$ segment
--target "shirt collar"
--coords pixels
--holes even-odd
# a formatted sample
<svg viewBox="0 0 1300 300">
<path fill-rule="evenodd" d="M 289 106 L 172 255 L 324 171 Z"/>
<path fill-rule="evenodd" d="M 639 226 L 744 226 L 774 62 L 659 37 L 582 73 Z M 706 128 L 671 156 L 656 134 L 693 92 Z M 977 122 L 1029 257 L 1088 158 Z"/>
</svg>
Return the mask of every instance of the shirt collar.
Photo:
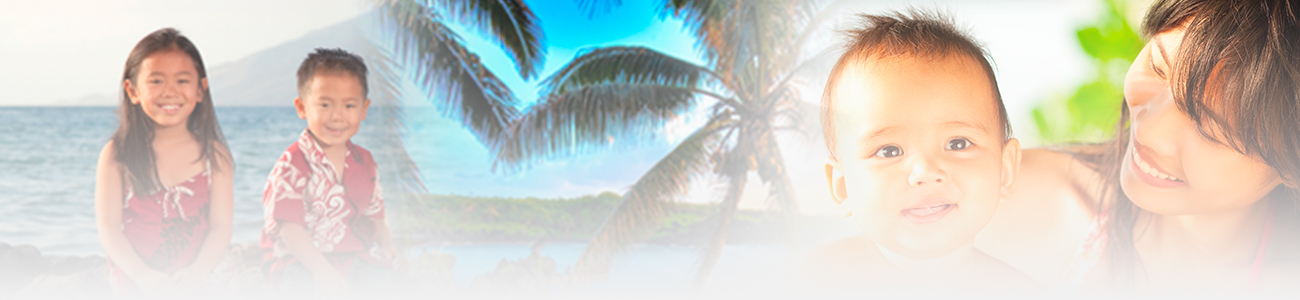
<svg viewBox="0 0 1300 300">
<path fill-rule="evenodd" d="M 334 174 L 336 170 L 321 147 L 313 136 L 309 129 L 305 129 L 298 139 L 298 146 L 304 154 L 306 161 L 310 164 L 316 165 L 332 176 L 328 176 L 332 180 L 341 177 Z M 346 148 L 344 164 L 344 168 L 347 169 L 347 161 L 352 159 L 352 154 L 351 150 L 353 145 L 349 139 L 345 145 Z"/>
</svg>

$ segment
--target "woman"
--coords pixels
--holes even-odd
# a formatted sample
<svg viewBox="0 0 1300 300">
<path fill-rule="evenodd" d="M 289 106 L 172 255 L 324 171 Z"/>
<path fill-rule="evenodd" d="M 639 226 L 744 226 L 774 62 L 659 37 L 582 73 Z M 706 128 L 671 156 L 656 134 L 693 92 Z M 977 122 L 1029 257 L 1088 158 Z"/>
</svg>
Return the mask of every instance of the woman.
<svg viewBox="0 0 1300 300">
<path fill-rule="evenodd" d="M 1294 263 L 1300 219 L 1295 203 L 1300 197 L 1300 91 L 1300 2 L 1272 0 L 1250 1 L 1156 0 L 1145 17 L 1144 33 L 1150 40 L 1130 68 L 1125 80 L 1125 103 L 1115 139 L 1109 143 L 1060 151 L 1028 151 L 1022 164 L 1023 183 L 976 244 L 993 255 L 1021 268 L 1049 286 L 1081 284 L 1150 293 L 1256 290 L 1289 286 L 1300 267 Z"/>
</svg>

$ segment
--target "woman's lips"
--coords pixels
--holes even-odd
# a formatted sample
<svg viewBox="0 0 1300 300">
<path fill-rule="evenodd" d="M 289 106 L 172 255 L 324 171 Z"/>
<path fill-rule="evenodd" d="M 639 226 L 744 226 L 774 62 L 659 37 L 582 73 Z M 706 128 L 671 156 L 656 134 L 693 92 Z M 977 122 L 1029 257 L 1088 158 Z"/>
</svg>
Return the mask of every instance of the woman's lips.
<svg viewBox="0 0 1300 300">
<path fill-rule="evenodd" d="M 906 209 L 900 212 L 908 219 L 919 224 L 931 223 L 943 218 L 947 214 L 956 208 L 956 204 L 950 203 L 929 203 Z"/>
<path fill-rule="evenodd" d="M 1136 146 L 1131 149 L 1130 161 L 1133 174 L 1149 185 L 1162 188 L 1171 188 L 1185 186 L 1186 182 L 1166 173 L 1153 163 L 1148 162 Z"/>
</svg>

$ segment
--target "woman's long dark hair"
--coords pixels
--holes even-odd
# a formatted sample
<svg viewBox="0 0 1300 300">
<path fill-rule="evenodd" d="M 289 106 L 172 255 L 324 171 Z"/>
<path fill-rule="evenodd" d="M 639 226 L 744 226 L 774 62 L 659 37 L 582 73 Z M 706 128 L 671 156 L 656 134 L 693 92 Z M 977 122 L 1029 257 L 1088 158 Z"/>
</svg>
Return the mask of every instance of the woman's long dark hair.
<svg viewBox="0 0 1300 300">
<path fill-rule="evenodd" d="M 1285 184 L 1274 189 L 1262 201 L 1269 201 L 1278 222 L 1290 224 L 1300 219 L 1295 201 L 1300 200 L 1300 191 L 1295 188 L 1300 178 L 1300 39 L 1300 11 L 1295 2 L 1283 0 L 1236 1 L 1191 0 L 1158 0 L 1148 11 L 1142 26 L 1146 37 L 1187 24 L 1178 54 L 1172 56 L 1171 88 L 1177 107 L 1194 121 L 1204 137 L 1213 137 L 1212 132 L 1221 133 L 1221 142 L 1247 156 L 1265 163 L 1277 172 Z M 1089 163 L 1106 179 L 1101 192 L 1108 220 L 1107 225 L 1109 266 L 1116 289 L 1130 289 L 1134 286 L 1136 268 L 1140 267 L 1134 246 L 1134 232 L 1138 217 L 1143 212 L 1119 189 L 1119 178 L 1130 136 L 1128 106 L 1124 103 L 1115 139 L 1101 145 L 1103 152 L 1096 155 L 1079 153 L 1075 156 Z"/>
<path fill-rule="evenodd" d="M 149 194 L 162 188 L 156 167 L 156 157 L 152 146 L 155 132 L 155 122 L 143 111 L 142 104 L 133 104 L 124 86 L 121 94 L 120 117 L 120 125 L 112 138 L 115 159 L 126 168 L 128 180 L 134 192 L 141 194 Z M 149 56 L 162 50 L 178 50 L 187 54 L 192 60 L 199 78 L 198 82 L 207 77 L 206 70 L 196 46 L 186 37 L 173 28 L 164 28 L 151 33 L 137 43 L 130 53 L 126 62 L 122 80 L 131 82 L 131 86 L 137 86 L 136 79 L 142 63 Z M 218 146 L 225 146 L 225 140 L 217 121 L 209 89 L 200 83 L 202 91 L 202 101 L 198 102 L 188 118 L 187 129 L 201 146 L 200 161 L 219 160 L 217 164 L 213 164 L 213 169 L 230 163 L 229 153 L 218 151 Z"/>
</svg>

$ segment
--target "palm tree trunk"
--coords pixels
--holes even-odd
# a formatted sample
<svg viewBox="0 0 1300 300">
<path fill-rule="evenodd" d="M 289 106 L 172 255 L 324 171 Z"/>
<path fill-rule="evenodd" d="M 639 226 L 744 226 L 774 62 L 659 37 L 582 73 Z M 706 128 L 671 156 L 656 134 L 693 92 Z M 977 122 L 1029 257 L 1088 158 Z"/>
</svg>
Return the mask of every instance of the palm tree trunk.
<svg viewBox="0 0 1300 300">
<path fill-rule="evenodd" d="M 719 211 L 715 214 L 716 220 L 712 236 L 707 240 L 697 273 L 693 281 L 693 289 L 702 288 L 717 262 L 726 243 L 730 225 L 736 211 L 742 195 L 748 172 L 732 172 L 733 174 L 728 176 L 730 180 L 727 193 L 724 200 L 719 207 Z"/>
</svg>

